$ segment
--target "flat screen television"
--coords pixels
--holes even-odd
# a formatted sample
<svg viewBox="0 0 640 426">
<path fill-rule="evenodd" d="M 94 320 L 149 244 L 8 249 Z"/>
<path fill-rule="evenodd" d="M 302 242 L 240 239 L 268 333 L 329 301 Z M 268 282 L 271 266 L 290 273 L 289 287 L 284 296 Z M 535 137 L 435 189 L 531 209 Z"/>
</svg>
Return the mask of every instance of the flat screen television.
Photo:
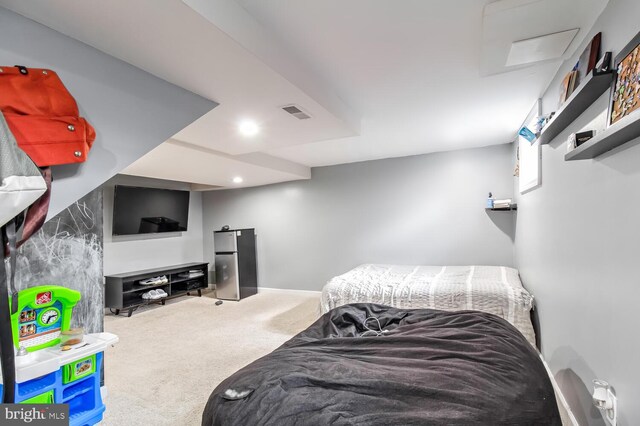
<svg viewBox="0 0 640 426">
<path fill-rule="evenodd" d="M 118 185 L 115 188 L 112 235 L 147 234 L 151 233 L 178 232 L 187 231 L 188 222 L 189 200 L 190 195 L 189 191 L 162 189 L 135 187 Z"/>
</svg>

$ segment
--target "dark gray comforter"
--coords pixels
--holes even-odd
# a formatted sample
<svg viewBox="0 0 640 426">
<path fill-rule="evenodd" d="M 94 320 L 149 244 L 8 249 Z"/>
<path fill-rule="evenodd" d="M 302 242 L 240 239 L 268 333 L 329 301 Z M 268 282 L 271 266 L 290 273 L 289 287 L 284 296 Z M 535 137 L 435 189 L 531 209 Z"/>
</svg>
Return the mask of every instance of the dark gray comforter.
<svg viewBox="0 0 640 426">
<path fill-rule="evenodd" d="M 211 394 L 203 414 L 203 425 L 450 425 L 561 425 L 552 385 L 536 351 L 515 327 L 497 316 L 475 311 L 448 312 L 425 309 L 403 310 L 380 305 L 360 303 L 339 307 L 322 316 L 319 320 L 270 354 L 250 364 L 222 382 Z M 237 392 L 252 390 L 250 396 L 235 400 L 224 399 L 224 392 L 230 390 Z"/>
</svg>

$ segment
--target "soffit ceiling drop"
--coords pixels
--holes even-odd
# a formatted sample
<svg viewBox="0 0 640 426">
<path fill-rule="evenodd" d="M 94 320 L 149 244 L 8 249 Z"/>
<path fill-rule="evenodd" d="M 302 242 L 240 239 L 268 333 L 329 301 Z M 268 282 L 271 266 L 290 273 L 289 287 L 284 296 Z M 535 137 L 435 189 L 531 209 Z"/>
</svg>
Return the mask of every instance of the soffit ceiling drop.
<svg viewBox="0 0 640 426">
<path fill-rule="evenodd" d="M 517 127 L 558 69 L 560 59 L 507 67 L 507 58 L 513 42 L 573 28 L 581 29 L 563 56 L 573 53 L 606 5 L 608 0 L 428 0 L 348 0 L 269 0 L 153 0 L 93 2 L 0 0 L 0 4 L 181 86 L 221 103 L 219 107 L 174 136 L 165 149 L 164 160 L 156 153 L 140 159 L 128 172 L 149 173 L 173 173 L 166 164 L 152 162 L 169 160 L 172 155 L 198 156 L 197 147 L 207 150 L 211 170 L 246 160 L 246 155 L 269 155 L 253 162 L 277 157 L 307 167 L 344 163 L 512 142 Z M 262 126 L 260 136 L 250 139 L 239 137 L 236 126 L 239 119 L 254 118 Z M 193 176 L 186 162 L 183 181 L 226 186 L 216 174 Z M 294 103 L 313 118 L 299 121 L 280 108 Z M 263 176 L 250 185 L 272 182 L 284 176 Z"/>
<path fill-rule="evenodd" d="M 326 0 L 321 2 L 282 0 L 237 0 L 266 27 L 270 28 L 289 45 L 289 49 L 308 63 L 329 81 L 346 102 L 363 115 L 360 136 L 279 148 L 267 152 L 301 163 L 316 166 L 513 142 L 517 127 L 558 69 L 561 60 L 542 62 L 506 69 L 505 65 L 510 46 L 515 41 L 574 28 L 583 28 L 564 54 L 573 52 L 606 4 L 606 0 L 506 0 L 494 2 L 472 0 L 446 1 L 407 0 L 391 2 L 383 0 Z"/>
<path fill-rule="evenodd" d="M 193 156 L 199 147 L 234 156 L 258 153 L 279 147 L 356 135 L 359 127 L 360 119 L 333 91 L 302 64 L 282 53 L 279 58 L 287 58 L 289 72 L 304 76 L 291 83 L 294 79 L 275 71 L 228 35 L 179 0 L 111 0 L 104 2 L 61 0 L 54 2 L 43 0 L 28 1 L 0 0 L 3 6 L 147 71 L 165 80 L 220 103 L 218 111 L 212 111 L 176 134 L 173 139 L 188 143 L 177 151 L 186 156 Z M 255 138 L 244 138 L 238 132 L 237 123 L 246 118 L 251 118 L 261 126 L 262 132 Z M 147 164 L 145 170 L 153 168 L 155 177 L 177 179 L 170 163 Z M 308 120 L 294 119 L 280 108 L 292 104 L 298 105 L 313 118 Z M 186 182 L 196 182 L 204 176 L 194 176 L 192 168 L 180 170 L 180 179 Z M 218 156 L 210 168 L 226 168 L 231 158 Z M 227 186 L 217 174 L 211 174 L 206 184 Z M 263 183 L 271 182 L 272 178 L 264 178 Z M 254 182 L 250 175 L 244 182 Z"/>
<path fill-rule="evenodd" d="M 214 189 L 229 187 L 248 187 L 310 178 L 310 169 L 305 166 L 261 153 L 245 154 L 235 156 L 174 140 L 169 140 L 151 151 L 147 155 L 124 170 L 121 174 L 157 178 L 158 164 L 170 164 L 171 166 L 162 172 L 163 179 L 187 182 L 200 185 L 205 189 L 213 182 L 219 182 L 220 186 Z M 233 183 L 233 178 L 238 176 L 242 177 L 242 184 Z M 189 181 L 184 180 L 185 170 L 189 170 Z"/>
</svg>

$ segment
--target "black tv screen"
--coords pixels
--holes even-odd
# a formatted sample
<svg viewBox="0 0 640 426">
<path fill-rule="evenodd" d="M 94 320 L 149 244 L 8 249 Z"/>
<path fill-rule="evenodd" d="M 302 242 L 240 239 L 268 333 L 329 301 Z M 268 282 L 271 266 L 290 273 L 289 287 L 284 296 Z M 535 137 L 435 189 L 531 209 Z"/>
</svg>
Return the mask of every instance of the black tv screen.
<svg viewBox="0 0 640 426">
<path fill-rule="evenodd" d="M 187 191 L 134 187 L 117 185 L 115 188 L 112 235 L 123 235 L 186 231 L 188 223 L 189 198 L 191 194 Z"/>
</svg>

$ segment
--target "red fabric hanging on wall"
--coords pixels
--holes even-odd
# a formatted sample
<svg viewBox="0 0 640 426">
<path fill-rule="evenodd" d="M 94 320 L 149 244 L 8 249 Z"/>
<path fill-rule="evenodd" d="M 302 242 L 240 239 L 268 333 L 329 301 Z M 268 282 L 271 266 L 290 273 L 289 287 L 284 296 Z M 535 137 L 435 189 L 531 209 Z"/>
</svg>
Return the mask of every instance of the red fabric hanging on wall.
<svg viewBox="0 0 640 426">
<path fill-rule="evenodd" d="M 19 145 L 39 167 L 84 162 L 96 136 L 94 129 L 84 118 L 80 117 L 77 104 L 56 73 L 50 70 L 20 67 L 0 67 L 0 109 L 4 114 L 8 124 Z"/>
</svg>

